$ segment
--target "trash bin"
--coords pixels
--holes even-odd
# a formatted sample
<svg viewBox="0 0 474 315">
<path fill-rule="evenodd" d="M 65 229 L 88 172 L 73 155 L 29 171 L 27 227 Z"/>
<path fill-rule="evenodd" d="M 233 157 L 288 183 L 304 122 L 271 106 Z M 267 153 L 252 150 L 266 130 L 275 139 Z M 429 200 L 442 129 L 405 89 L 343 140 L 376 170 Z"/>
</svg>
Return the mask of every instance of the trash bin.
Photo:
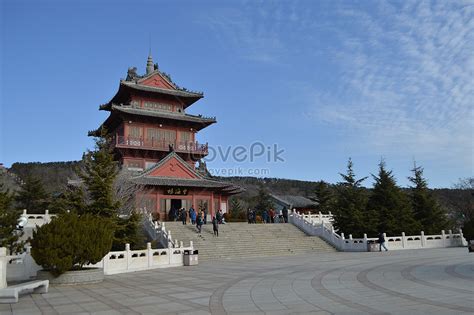
<svg viewBox="0 0 474 315">
<path fill-rule="evenodd" d="M 368 252 L 372 252 L 379 251 L 379 244 L 375 241 L 367 241 L 367 250 Z"/>
<path fill-rule="evenodd" d="M 184 266 L 198 265 L 198 250 L 192 250 L 194 251 L 189 250 L 185 250 L 184 253 Z"/>
</svg>

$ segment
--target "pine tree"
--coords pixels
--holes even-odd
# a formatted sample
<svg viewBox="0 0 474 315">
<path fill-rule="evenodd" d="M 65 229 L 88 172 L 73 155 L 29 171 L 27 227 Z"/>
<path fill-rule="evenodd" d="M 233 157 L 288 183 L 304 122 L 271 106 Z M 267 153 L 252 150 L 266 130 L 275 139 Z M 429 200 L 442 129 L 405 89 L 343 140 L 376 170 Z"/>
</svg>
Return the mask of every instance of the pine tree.
<svg viewBox="0 0 474 315">
<path fill-rule="evenodd" d="M 23 235 L 23 231 L 17 229 L 18 220 L 21 214 L 21 210 L 12 210 L 12 204 L 14 197 L 8 190 L 4 191 L 3 184 L 0 184 L 0 247 L 6 247 L 11 255 L 18 253 L 22 251 L 24 246 L 24 242 L 19 241 L 20 237 Z"/>
<path fill-rule="evenodd" d="M 239 199 L 238 199 L 234 197 L 230 199 L 230 212 L 232 215 L 232 217 L 237 217 L 239 213 L 243 212 L 243 208 L 241 204 L 240 203 Z"/>
<path fill-rule="evenodd" d="M 23 209 L 27 209 L 28 213 L 44 213 L 48 206 L 49 202 L 49 196 L 43 187 L 41 180 L 32 176 L 30 173 L 23 178 L 23 183 L 15 199 L 19 208 Z"/>
<path fill-rule="evenodd" d="M 428 188 L 427 182 L 423 176 L 423 167 L 418 167 L 415 162 L 414 167 L 411 171 L 413 172 L 413 177 L 408 177 L 408 178 L 412 184 L 410 196 L 415 219 L 421 224 L 421 229 L 427 234 L 439 234 L 442 229 L 446 228 L 448 222 L 445 214 L 436 200 L 431 193 Z"/>
<path fill-rule="evenodd" d="M 116 216 L 117 211 L 120 206 L 120 202 L 115 199 L 114 192 L 114 181 L 118 173 L 118 168 L 111 152 L 109 139 L 105 137 L 105 132 L 103 129 L 101 137 L 96 138 L 95 151 L 88 151 L 83 158 L 83 168 L 79 173 L 80 178 L 82 179 L 87 190 L 88 196 L 91 201 L 87 208 L 87 212 L 99 216 L 109 218 Z"/>
<path fill-rule="evenodd" d="M 268 211 L 268 210 L 274 207 L 273 203 L 269 194 L 265 187 L 261 184 L 260 184 L 258 189 L 258 193 L 256 197 L 255 196 L 257 214 L 261 215 L 264 209 Z"/>
<path fill-rule="evenodd" d="M 420 224 L 416 221 L 408 199 L 401 189 L 397 186 L 396 181 L 391 171 L 386 170 L 385 163 L 383 160 L 379 164 L 379 169 L 378 176 L 372 175 L 374 179 L 374 183 L 373 190 L 368 202 L 367 208 L 370 215 L 377 215 L 378 221 L 377 230 L 371 230 L 371 235 L 378 233 L 384 232 L 390 235 L 401 235 L 402 231 L 408 234 L 420 233 Z"/>
<path fill-rule="evenodd" d="M 334 199 L 334 195 L 328 183 L 327 183 L 323 181 L 319 181 L 316 185 L 315 193 L 316 197 L 316 200 L 318 203 L 316 210 L 322 213 L 328 213 L 334 211 L 334 205 L 335 201 Z"/>
<path fill-rule="evenodd" d="M 334 212 L 335 228 L 340 232 L 344 232 L 346 235 L 351 234 L 355 237 L 362 237 L 366 230 L 367 225 L 365 220 L 364 211 L 366 206 L 367 198 L 365 191 L 361 186 L 361 184 L 367 177 L 356 179 L 356 176 L 353 170 L 353 162 L 349 157 L 346 174 L 339 173 L 344 180 L 336 185 L 336 196 Z"/>
<path fill-rule="evenodd" d="M 53 199 L 49 206 L 50 213 L 63 213 L 68 211 L 70 212 L 74 212 L 79 214 L 87 212 L 87 207 L 85 199 L 85 195 L 84 190 L 80 187 L 75 187 L 70 189 L 66 189 L 63 193 Z"/>
<path fill-rule="evenodd" d="M 130 244 L 132 250 L 143 248 L 145 244 L 145 240 L 144 236 L 141 232 L 141 215 L 136 212 L 132 212 L 132 214 L 126 218 L 122 217 L 118 217 L 115 231 L 114 240 L 112 246 L 112 250 L 123 250 L 126 243 Z"/>
</svg>

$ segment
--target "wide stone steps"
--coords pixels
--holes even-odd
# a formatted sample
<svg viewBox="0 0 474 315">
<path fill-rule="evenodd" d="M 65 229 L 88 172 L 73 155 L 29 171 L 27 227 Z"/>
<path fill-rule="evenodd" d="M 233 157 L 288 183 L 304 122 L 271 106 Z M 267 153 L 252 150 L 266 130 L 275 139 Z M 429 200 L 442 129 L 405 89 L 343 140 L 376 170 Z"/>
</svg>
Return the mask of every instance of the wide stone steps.
<svg viewBox="0 0 474 315">
<path fill-rule="evenodd" d="M 203 225 L 202 233 L 198 235 L 196 227 L 189 224 L 183 225 L 179 222 L 165 222 L 166 229 L 170 231 L 174 240 L 182 241 L 186 245 L 193 240 L 194 247 L 199 250 L 199 260 L 206 260 L 230 259 L 239 258 L 273 256 L 282 256 L 318 252 L 334 252 L 335 249 L 318 237 L 308 236 L 292 224 L 258 224 L 236 223 L 229 223 L 219 226 L 219 237 L 214 237 L 212 229 L 212 224 Z"/>
</svg>

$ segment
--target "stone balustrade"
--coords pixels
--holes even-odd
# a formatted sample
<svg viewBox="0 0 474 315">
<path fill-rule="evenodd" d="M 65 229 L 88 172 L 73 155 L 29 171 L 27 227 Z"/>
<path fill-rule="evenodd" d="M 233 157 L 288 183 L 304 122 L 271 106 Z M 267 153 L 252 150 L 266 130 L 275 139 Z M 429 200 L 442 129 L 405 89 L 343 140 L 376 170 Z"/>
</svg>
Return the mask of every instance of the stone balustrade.
<svg viewBox="0 0 474 315">
<path fill-rule="evenodd" d="M 185 250 L 193 250 L 193 245 L 191 241 L 190 246 L 186 247 L 181 243 L 179 247 L 172 247 L 157 249 L 151 249 L 151 243 L 147 243 L 147 248 L 143 250 L 130 250 L 130 245 L 126 244 L 124 251 L 111 251 L 98 263 L 89 267 L 94 267 L 103 268 L 105 275 L 109 275 L 130 272 L 154 269 L 159 268 L 163 268 L 183 266 L 183 255 Z"/>
<path fill-rule="evenodd" d="M 22 213 L 21 217 L 25 217 L 27 220 L 27 224 L 23 227 L 26 228 L 36 228 L 37 226 L 41 226 L 50 222 L 52 218 L 57 216 L 53 214 L 49 214 L 49 210 L 45 210 L 45 214 L 29 214 L 27 213 L 27 209 L 23 209 L 23 213 Z"/>
<path fill-rule="evenodd" d="M 361 238 L 353 238 L 352 235 L 345 236 L 344 233 L 339 234 L 335 231 L 331 221 L 330 223 L 316 220 L 312 215 L 299 214 L 294 210 L 289 217 L 289 222 L 295 225 L 309 235 L 318 236 L 325 240 L 340 251 L 358 251 L 362 252 L 368 250 L 367 245 L 368 241 L 377 241 L 379 238 L 368 238 L 366 234 Z M 444 230 L 438 235 L 424 235 L 423 231 L 418 235 L 407 236 L 403 232 L 401 236 L 388 236 L 384 235 L 386 241 L 385 244 L 389 250 L 419 249 L 426 248 L 437 248 L 448 247 L 467 246 L 467 242 L 463 236 L 461 229 L 456 235 L 450 230 L 446 234 Z"/>
<path fill-rule="evenodd" d="M 180 246 L 156 249 L 151 249 L 151 243 L 147 243 L 147 248 L 143 250 L 130 250 L 130 245 L 126 244 L 124 251 L 112 251 L 105 255 L 103 259 L 97 264 L 87 266 L 92 267 L 103 268 L 105 275 L 123 273 L 160 268 L 183 266 L 184 262 L 183 258 L 185 250 L 194 250 L 192 241 L 186 248 L 181 241 Z M 20 255 L 10 256 L 2 255 L 3 248 L 0 248 L 0 287 L 3 276 L 6 281 L 20 281 L 29 280 L 36 277 L 38 271 L 42 269 L 34 260 L 31 255 L 31 248 L 27 246 L 27 251 Z"/>
<path fill-rule="evenodd" d="M 149 236 L 154 240 L 158 241 L 165 248 L 170 246 L 174 247 L 178 246 L 179 242 L 177 240 L 173 240 L 172 235 L 171 237 L 171 232 L 166 229 L 165 222 L 157 221 L 153 221 L 153 218 L 151 214 L 144 215 L 144 220 L 143 225 Z"/>
<path fill-rule="evenodd" d="M 323 214 L 320 212 L 317 214 L 312 214 L 310 213 L 306 214 L 302 214 L 305 220 L 317 224 L 323 224 L 332 225 L 334 221 L 332 213 L 330 212 L 327 214 Z"/>
</svg>

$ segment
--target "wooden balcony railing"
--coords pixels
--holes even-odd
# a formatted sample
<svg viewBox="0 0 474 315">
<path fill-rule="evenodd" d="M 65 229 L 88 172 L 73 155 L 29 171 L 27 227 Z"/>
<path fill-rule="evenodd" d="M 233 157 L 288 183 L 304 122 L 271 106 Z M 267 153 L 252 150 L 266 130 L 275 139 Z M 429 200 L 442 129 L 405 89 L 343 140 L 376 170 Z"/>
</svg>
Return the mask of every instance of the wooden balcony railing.
<svg viewBox="0 0 474 315">
<path fill-rule="evenodd" d="M 197 142 L 191 142 L 171 141 L 151 139 L 138 138 L 121 136 L 115 136 L 115 147 L 137 148 L 150 149 L 154 150 L 167 151 L 169 150 L 171 145 L 176 152 L 186 152 L 198 154 L 208 154 L 208 144 L 201 144 Z"/>
</svg>

